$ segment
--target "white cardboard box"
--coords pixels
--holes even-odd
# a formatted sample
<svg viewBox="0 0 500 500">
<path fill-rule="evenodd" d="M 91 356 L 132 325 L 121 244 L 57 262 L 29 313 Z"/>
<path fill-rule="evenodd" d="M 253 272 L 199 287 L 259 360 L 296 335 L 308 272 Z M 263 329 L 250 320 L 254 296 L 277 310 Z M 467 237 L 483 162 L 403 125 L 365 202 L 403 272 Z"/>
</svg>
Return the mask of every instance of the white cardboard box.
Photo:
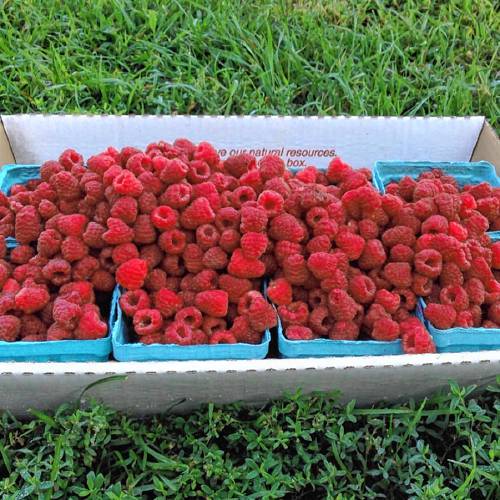
<svg viewBox="0 0 500 500">
<path fill-rule="evenodd" d="M 446 385 L 451 378 L 462 384 L 488 384 L 500 373 L 500 350 L 469 353 L 309 359 L 273 359 L 242 361 L 59 363 L 0 363 L 0 408 L 23 416 L 29 408 L 51 409 L 64 402 L 95 396 L 115 408 L 138 414 L 152 413 L 173 407 L 173 411 L 187 411 L 207 401 L 219 403 L 237 401 L 260 403 L 300 388 L 305 392 L 341 390 L 343 401 L 355 398 L 360 405 L 424 396 Z M 214 144 L 223 156 L 245 149 L 259 156 L 270 151 L 280 152 L 289 166 L 326 166 L 333 154 L 337 154 L 356 167 L 372 167 L 376 160 L 491 161 L 500 173 L 500 141 L 484 117 L 406 118 L 384 117 L 237 117 L 38 115 L 2 115 L 0 125 L 0 163 L 38 164 L 57 157 L 64 148 L 73 147 L 87 157 L 112 145 L 119 148 L 128 144 L 142 148 L 151 142 L 186 137 L 195 142 L 206 140 Z M 92 385 L 101 379 L 105 383 Z"/>
</svg>

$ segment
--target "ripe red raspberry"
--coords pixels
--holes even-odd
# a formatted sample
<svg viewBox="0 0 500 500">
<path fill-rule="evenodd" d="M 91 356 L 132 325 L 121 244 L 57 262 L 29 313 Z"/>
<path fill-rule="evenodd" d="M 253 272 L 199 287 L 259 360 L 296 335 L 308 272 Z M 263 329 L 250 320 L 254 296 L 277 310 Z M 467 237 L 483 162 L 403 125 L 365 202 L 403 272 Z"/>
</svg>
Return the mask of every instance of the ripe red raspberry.
<svg viewBox="0 0 500 500">
<path fill-rule="evenodd" d="M 236 249 L 231 256 L 230 261 L 227 268 L 230 275 L 240 278 L 258 278 L 264 275 L 265 271 L 265 265 L 259 260 L 246 258 L 241 249 Z"/>
<path fill-rule="evenodd" d="M 211 168 L 215 169 L 219 169 L 220 158 L 217 152 L 211 144 L 207 142 L 200 142 L 195 148 L 193 155 L 194 160 L 203 161 L 207 163 Z"/>
<path fill-rule="evenodd" d="M 56 323 L 54 323 L 48 328 L 46 336 L 46 341 L 56 341 L 73 339 L 74 336 L 72 331 Z"/>
<path fill-rule="evenodd" d="M 372 302 L 375 296 L 376 290 L 376 285 L 368 276 L 364 275 L 358 275 L 350 280 L 348 289 L 349 293 L 353 299 L 357 302 L 361 304 L 366 304 Z"/>
<path fill-rule="evenodd" d="M 202 324 L 202 330 L 209 338 L 213 335 L 218 332 L 225 331 L 227 330 L 227 325 L 226 321 L 221 318 L 217 318 L 210 316 L 204 316 Z"/>
<path fill-rule="evenodd" d="M 172 316 L 183 307 L 183 302 L 182 297 L 167 288 L 163 288 L 158 291 L 154 294 L 154 302 L 155 308 L 159 310 L 162 314 L 164 318 L 169 318 Z"/>
<path fill-rule="evenodd" d="M 188 229 L 195 229 L 199 226 L 213 222 L 215 219 L 215 214 L 208 200 L 203 197 L 201 197 L 194 200 L 182 213 L 180 218 L 180 222 L 182 226 Z"/>
<path fill-rule="evenodd" d="M 390 248 L 391 247 L 398 244 L 402 244 L 412 248 L 415 243 L 415 235 L 411 228 L 403 226 L 396 226 L 392 228 L 385 231 L 382 236 L 382 241 L 384 245 Z"/>
<path fill-rule="evenodd" d="M 102 238 L 107 244 L 114 245 L 131 242 L 134 238 L 134 231 L 126 224 L 122 220 L 115 218 L 108 218 L 107 223 L 108 229 L 101 236 Z"/>
<path fill-rule="evenodd" d="M 457 312 L 457 316 L 455 322 L 453 326 L 455 327 L 466 328 L 472 328 L 474 325 L 474 319 L 472 313 L 468 310 L 465 310 Z"/>
<path fill-rule="evenodd" d="M 20 333 L 22 340 L 27 341 L 42 341 L 46 339 L 47 326 L 43 323 L 41 319 L 34 315 L 24 315 L 20 317 L 21 321 L 21 326 Z"/>
<path fill-rule="evenodd" d="M 307 242 L 306 250 L 311 254 L 318 252 L 324 252 L 328 253 L 331 249 L 331 243 L 330 238 L 326 235 L 320 235 L 312 238 Z"/>
<path fill-rule="evenodd" d="M 150 300 L 147 292 L 141 289 L 136 290 L 130 290 L 121 295 L 119 301 L 120 306 L 125 315 L 130 317 L 134 316 L 137 311 L 143 309 L 150 309 Z"/>
<path fill-rule="evenodd" d="M 233 334 L 232 335 L 231 331 L 226 330 L 222 330 L 215 333 L 209 338 L 209 344 L 215 345 L 216 344 L 235 344 L 237 341 Z"/>
<path fill-rule="evenodd" d="M 269 242 L 267 237 L 265 233 L 246 232 L 242 237 L 240 243 L 243 254 L 246 258 L 253 259 L 257 259 L 261 257 L 265 252 Z"/>
<path fill-rule="evenodd" d="M 99 291 L 108 292 L 112 291 L 115 285 L 115 279 L 111 273 L 107 271 L 102 269 L 98 269 L 92 276 L 91 280 L 93 285 L 95 289 Z"/>
<path fill-rule="evenodd" d="M 159 230 L 164 231 L 172 229 L 176 226 L 177 222 L 178 213 L 170 207 L 165 205 L 161 205 L 153 210 L 150 215 L 152 224 Z"/>
<path fill-rule="evenodd" d="M 269 236 L 276 241 L 285 240 L 300 243 L 306 235 L 306 232 L 303 226 L 296 217 L 287 213 L 284 213 L 277 216 L 271 220 L 269 231 Z"/>
<path fill-rule="evenodd" d="M 296 341 L 305 340 L 312 340 L 316 337 L 310 328 L 300 325 L 292 325 L 287 327 L 285 331 L 285 335 L 288 340 Z"/>
<path fill-rule="evenodd" d="M 108 330 L 106 322 L 101 319 L 98 307 L 93 304 L 85 304 L 82 308 L 82 314 L 81 316 L 74 334 L 75 338 L 81 340 L 94 340 L 102 338 L 106 336 Z"/>
<path fill-rule="evenodd" d="M 237 316 L 234 320 L 232 326 L 230 330 L 237 342 L 252 344 L 259 344 L 262 339 L 262 333 L 253 331 L 250 326 L 249 319 L 245 316 Z"/>
<path fill-rule="evenodd" d="M 411 288 L 413 293 L 418 296 L 422 297 L 426 297 L 431 295 L 433 286 L 433 282 L 432 279 L 414 272 L 412 287 Z"/>
<path fill-rule="evenodd" d="M 389 259 L 393 262 L 404 262 L 413 263 L 414 257 L 414 251 L 409 247 L 405 245 L 401 244 L 397 244 L 390 249 L 390 254 Z"/>
<path fill-rule="evenodd" d="M 211 174 L 211 170 L 209 166 L 205 161 L 199 160 L 194 160 L 189 162 L 188 170 L 187 175 L 187 180 L 192 184 L 196 184 L 208 181 Z"/>
<path fill-rule="evenodd" d="M 309 316 L 308 324 L 312 331 L 318 335 L 327 336 L 330 331 L 334 325 L 334 321 L 329 312 L 328 308 L 324 306 L 320 306 L 314 308 Z"/>
<path fill-rule="evenodd" d="M 188 244 L 185 249 L 182 255 L 185 267 L 189 272 L 196 273 L 203 269 L 203 256 L 204 252 L 198 245 L 194 244 Z"/>
<path fill-rule="evenodd" d="M 54 285 L 60 286 L 70 281 L 71 277 L 71 265 L 66 261 L 60 258 L 54 258 L 49 261 L 42 269 L 43 277 Z"/>
<path fill-rule="evenodd" d="M 429 233 L 433 234 L 442 233 L 446 234 L 448 232 L 449 224 L 448 219 L 440 215 L 432 215 L 422 223 L 421 230 L 422 234 Z"/>
<path fill-rule="evenodd" d="M 189 289 L 193 291 L 199 292 L 207 290 L 213 290 L 217 288 L 218 284 L 218 274 L 214 270 L 210 269 L 204 269 L 192 277 L 191 281 L 190 279 Z"/>
<path fill-rule="evenodd" d="M 373 325 L 373 328 L 370 334 L 373 339 L 381 341 L 393 341 L 398 339 L 400 335 L 400 328 L 398 323 L 389 318 L 382 318 L 375 321 Z"/>
<path fill-rule="evenodd" d="M 17 291 L 8 292 L 4 289 L 0 295 L 0 316 L 7 313 L 15 308 L 15 303 L 14 296 Z M 20 286 L 15 280 L 11 280 L 16 283 L 20 290 Z"/>
<path fill-rule="evenodd" d="M 375 269 L 380 267 L 386 262 L 387 256 L 383 245 L 381 241 L 377 239 L 368 240 L 365 245 L 362 253 L 358 261 L 359 268 L 366 270 Z"/>
<path fill-rule="evenodd" d="M 86 228 L 88 221 L 87 217 L 85 215 L 77 214 L 73 214 L 71 215 L 62 215 L 57 218 L 57 228 L 62 235 L 69 236 L 77 237 L 81 238 Z"/>
<path fill-rule="evenodd" d="M 383 272 L 384 278 L 388 281 L 394 286 L 400 288 L 406 288 L 411 287 L 412 283 L 412 277 L 411 268 L 410 264 L 401 262 L 392 262 L 385 265 Z"/>
<path fill-rule="evenodd" d="M 63 298 L 68 295 L 75 293 L 77 293 L 83 303 L 95 303 L 95 297 L 93 289 L 92 284 L 85 281 L 75 281 L 66 284 L 61 287 L 59 291 L 59 296 Z"/>
<path fill-rule="evenodd" d="M 57 161 L 50 160 L 43 163 L 40 168 L 40 176 L 43 182 L 49 182 L 51 177 L 55 174 L 59 172 L 64 171 L 64 167 Z"/>
<path fill-rule="evenodd" d="M 305 302 L 301 301 L 296 301 L 286 305 L 282 305 L 278 307 L 278 313 L 284 326 L 293 325 L 307 325 L 309 318 L 309 310 L 308 306 Z"/>
<path fill-rule="evenodd" d="M 334 271 L 336 270 L 338 261 L 336 254 L 334 254 L 323 252 L 317 252 L 311 254 L 307 260 L 307 267 L 312 273 L 316 278 L 320 280 L 329 278 Z"/>
<path fill-rule="evenodd" d="M 407 354 L 413 354 L 432 353 L 436 352 L 435 345 L 429 333 L 421 322 L 416 317 L 412 316 L 400 323 L 403 350 Z"/>
<path fill-rule="evenodd" d="M 484 303 L 485 299 L 485 288 L 483 283 L 480 279 L 476 278 L 471 278 L 464 283 L 465 290 L 471 302 L 474 304 L 480 305 Z"/>
<path fill-rule="evenodd" d="M 40 218 L 39 214 L 33 206 L 25 206 L 17 213 L 15 221 L 15 237 L 18 243 L 23 244 L 28 244 L 34 241 L 36 241 L 41 231 Z"/>
<path fill-rule="evenodd" d="M 496 301 L 496 302 L 491 304 L 488 309 L 488 319 L 498 325 L 500 324 L 500 302 Z"/>
<path fill-rule="evenodd" d="M 150 214 L 158 205 L 158 201 L 156 197 L 153 193 L 146 191 L 145 190 L 137 200 L 139 213 L 144 214 Z"/>
<path fill-rule="evenodd" d="M 131 290 L 141 288 L 147 275 L 148 269 L 147 262 L 141 259 L 135 258 L 124 263 L 119 266 L 116 271 L 116 280 L 118 284 L 127 289 Z"/>
<path fill-rule="evenodd" d="M 254 232 L 262 232 L 266 231 L 268 221 L 268 217 L 266 211 L 261 208 L 252 207 L 248 206 L 244 206 L 241 210 L 241 218 L 240 229 L 241 233 Z"/>
<path fill-rule="evenodd" d="M 144 287 L 149 291 L 155 292 L 163 288 L 171 288 L 167 286 L 167 276 L 166 272 L 161 269 L 156 268 L 149 272 L 144 282 Z M 171 277 L 170 280 L 176 280 L 179 278 Z M 178 282 L 174 281 L 173 286 Z"/>
<path fill-rule="evenodd" d="M 358 312 L 357 304 L 348 294 L 345 290 L 339 289 L 334 289 L 329 292 L 328 299 L 328 306 L 331 314 L 336 321 L 352 321 Z"/>
<path fill-rule="evenodd" d="M 83 241 L 91 248 L 103 248 L 106 244 L 103 239 L 103 235 L 106 231 L 105 227 L 95 222 L 90 222 L 87 227 L 83 235 Z"/>
<path fill-rule="evenodd" d="M 175 321 L 168 325 L 165 330 L 164 337 L 165 343 L 169 344 L 186 345 L 193 345 L 193 332 L 192 328 L 188 325 L 177 321 Z"/>
<path fill-rule="evenodd" d="M 81 239 L 73 236 L 67 236 L 63 241 L 61 245 L 61 252 L 62 256 L 66 261 L 71 262 L 75 262 L 81 259 L 87 255 L 89 249 Z"/>
<path fill-rule="evenodd" d="M 287 257 L 298 254 L 303 254 L 304 252 L 303 248 L 300 244 L 284 240 L 276 242 L 274 246 L 274 252 L 276 259 L 278 263 L 282 263 Z"/>
<path fill-rule="evenodd" d="M 177 229 L 166 231 L 161 234 L 158 240 L 158 246 L 168 254 L 175 255 L 179 255 L 183 253 L 186 247 L 186 235 L 184 232 Z"/>
<path fill-rule="evenodd" d="M 468 232 L 469 237 L 478 238 L 489 228 L 489 223 L 488 219 L 479 213 L 474 211 L 468 218 L 463 221 L 463 224 Z"/>
<path fill-rule="evenodd" d="M 53 229 L 46 229 L 40 233 L 39 237 L 37 241 L 37 251 L 39 255 L 46 257 L 52 257 L 58 253 L 59 253 L 62 241 L 61 235 L 57 231 Z"/>
<path fill-rule="evenodd" d="M 204 266 L 209 269 L 223 270 L 227 267 L 228 259 L 226 252 L 220 247 L 212 247 L 204 253 L 202 261 Z"/>
<path fill-rule="evenodd" d="M 127 170 L 131 171 L 134 175 L 138 176 L 145 172 L 151 171 L 153 168 L 152 163 L 152 159 L 147 155 L 141 152 L 129 156 L 125 166 Z"/>
<path fill-rule="evenodd" d="M 50 300 L 50 296 L 46 288 L 40 287 L 22 287 L 15 297 L 15 308 L 27 314 L 31 314 L 44 308 Z"/>
<path fill-rule="evenodd" d="M 98 174 L 101 176 L 112 166 L 116 164 L 116 161 L 114 157 L 104 153 L 102 153 L 97 155 L 89 157 L 87 161 L 87 166 L 89 170 Z"/>
<path fill-rule="evenodd" d="M 254 170 L 256 167 L 256 160 L 254 156 L 246 153 L 241 154 L 228 157 L 223 163 L 224 169 L 228 174 L 237 178 L 241 177 L 244 174 L 250 170 Z"/>
<path fill-rule="evenodd" d="M 441 329 L 447 329 L 452 327 L 455 322 L 457 313 L 454 307 L 450 305 L 438 304 L 432 303 L 428 304 L 424 311 L 424 315 L 436 328 Z"/>
<path fill-rule="evenodd" d="M 252 289 L 252 284 L 250 280 L 241 278 L 237 278 L 228 274 L 223 274 L 219 276 L 218 283 L 218 287 L 228 293 L 228 298 L 229 302 L 234 303 L 238 303 L 241 296 Z"/>
<path fill-rule="evenodd" d="M 339 183 L 343 181 L 353 172 L 352 168 L 339 157 L 334 157 L 330 162 L 327 169 L 326 174 L 327 178 L 330 183 L 335 184 Z"/>
<path fill-rule="evenodd" d="M 267 155 L 260 160 L 258 165 L 261 177 L 264 182 L 265 182 L 272 178 L 277 177 L 282 177 L 285 171 L 285 165 L 282 159 L 275 155 Z"/>
<path fill-rule="evenodd" d="M 130 196 L 122 196 L 113 203 L 110 211 L 110 215 L 114 218 L 119 219 L 127 224 L 133 224 L 137 218 L 138 210 L 138 203 L 136 199 Z"/>
<path fill-rule="evenodd" d="M 397 294 L 384 289 L 379 289 L 375 294 L 374 303 L 379 304 L 383 306 L 387 313 L 393 314 L 397 311 L 400 306 L 400 296 Z"/>
<path fill-rule="evenodd" d="M 114 179 L 112 185 L 115 193 L 126 196 L 130 196 L 134 198 L 138 198 L 142 193 L 144 188 L 142 184 L 132 172 L 128 170 L 122 170 Z"/>
<path fill-rule="evenodd" d="M 58 298 L 54 303 L 52 313 L 55 322 L 64 328 L 71 331 L 75 329 L 78 324 L 80 318 L 82 314 L 82 309 L 80 305 L 74 303 L 62 298 Z"/>
<path fill-rule="evenodd" d="M 330 340 L 342 340 L 353 341 L 357 339 L 359 335 L 359 328 L 358 324 L 352 321 L 337 321 L 328 332 L 328 336 Z"/>
<path fill-rule="evenodd" d="M 69 170 L 76 165 L 83 165 L 83 157 L 79 153 L 72 149 L 67 149 L 60 154 L 58 161 L 65 169 Z"/>
<path fill-rule="evenodd" d="M 274 304 L 279 305 L 288 305 L 293 301 L 292 292 L 292 288 L 289 282 L 284 278 L 279 278 L 270 282 L 267 290 L 267 294 L 269 298 Z"/>
<path fill-rule="evenodd" d="M 441 289 L 440 296 L 440 300 L 441 304 L 451 305 L 458 311 L 462 311 L 469 308 L 469 297 L 465 289 L 458 285 L 451 285 Z"/>
<path fill-rule="evenodd" d="M 204 251 L 212 247 L 216 246 L 220 238 L 220 234 L 215 227 L 211 224 L 204 224 L 197 227 L 196 230 L 196 242 Z"/>
<path fill-rule="evenodd" d="M 362 219 L 358 224 L 359 232 L 360 236 L 366 240 L 378 238 L 380 230 L 378 225 L 373 220 L 367 219 Z"/>
<path fill-rule="evenodd" d="M 257 200 L 258 206 L 262 207 L 266 212 L 268 217 L 272 218 L 278 215 L 283 212 L 284 200 L 282 195 L 274 191 L 268 190 L 264 190 L 259 196 Z"/>
<path fill-rule="evenodd" d="M 182 183 L 170 185 L 159 199 L 160 202 L 169 206 L 175 209 L 181 209 L 187 206 L 191 200 L 192 193 L 192 189 L 191 185 Z"/>
<path fill-rule="evenodd" d="M 468 237 L 468 232 L 466 228 L 459 223 L 452 220 L 449 224 L 448 230 L 448 234 L 453 237 L 460 241 L 466 241 Z"/>
<path fill-rule="evenodd" d="M 50 184 L 57 194 L 60 200 L 68 201 L 75 200 L 79 199 L 81 195 L 81 189 L 79 185 L 78 179 L 71 173 L 66 171 L 62 171 L 51 176 L 50 180 Z"/>
<path fill-rule="evenodd" d="M 162 315 L 159 310 L 155 309 L 141 309 L 134 313 L 133 320 L 133 324 L 135 332 L 140 336 L 147 335 L 159 332 L 162 328 L 163 324 L 163 320 Z"/>
<path fill-rule="evenodd" d="M 10 255 L 10 262 L 14 264 L 19 264 L 17 265 L 26 264 L 34 255 L 34 250 L 31 246 L 27 245 L 19 245 L 11 250 Z"/>
<path fill-rule="evenodd" d="M 155 243 L 157 238 L 157 234 L 155 228 L 152 223 L 149 215 L 145 214 L 140 214 L 137 218 L 133 228 L 133 242 L 140 244 L 150 244 Z"/>
<path fill-rule="evenodd" d="M 21 323 L 20 319 L 15 316 L 11 315 L 0 315 L 0 341 L 11 342 L 16 341 L 20 332 L 21 327 Z"/>
<path fill-rule="evenodd" d="M 437 251 L 432 249 L 425 249 L 415 254 L 414 261 L 415 268 L 417 272 L 429 278 L 437 278 L 441 274 L 442 270 L 442 258 L 441 254 Z"/>
<path fill-rule="evenodd" d="M 195 304 L 201 312 L 216 317 L 223 317 L 227 315 L 228 307 L 228 293 L 222 290 L 206 290 L 208 291 L 199 292 L 195 298 Z"/>
<path fill-rule="evenodd" d="M 308 303 L 311 308 L 312 309 L 323 306 L 327 306 L 327 294 L 320 288 L 309 290 L 308 295 Z"/>
<path fill-rule="evenodd" d="M 177 312 L 175 316 L 175 321 L 189 325 L 193 329 L 197 329 L 201 327 L 203 319 L 202 314 L 196 307 L 191 306 L 189 307 L 185 307 Z"/>
<path fill-rule="evenodd" d="M 320 236 L 324 235 L 328 237 L 330 241 L 333 240 L 337 234 L 339 229 L 337 222 L 331 219 L 322 219 L 316 223 L 313 229 L 314 236 Z"/>
<path fill-rule="evenodd" d="M 139 258 L 139 251 L 136 245 L 132 243 L 124 243 L 117 246 L 112 249 L 112 259 L 115 264 L 118 265 L 122 264 L 131 259 L 135 258 Z"/>
<path fill-rule="evenodd" d="M 294 254 L 286 257 L 282 264 L 285 278 L 293 285 L 303 285 L 308 279 L 310 275 L 307 265 L 303 255 L 299 254 Z"/>
<path fill-rule="evenodd" d="M 354 260 L 359 259 L 363 252 L 366 243 L 364 239 L 360 236 L 351 232 L 344 228 L 340 228 L 335 238 L 335 242 L 338 247 L 348 256 L 349 260 Z"/>
</svg>

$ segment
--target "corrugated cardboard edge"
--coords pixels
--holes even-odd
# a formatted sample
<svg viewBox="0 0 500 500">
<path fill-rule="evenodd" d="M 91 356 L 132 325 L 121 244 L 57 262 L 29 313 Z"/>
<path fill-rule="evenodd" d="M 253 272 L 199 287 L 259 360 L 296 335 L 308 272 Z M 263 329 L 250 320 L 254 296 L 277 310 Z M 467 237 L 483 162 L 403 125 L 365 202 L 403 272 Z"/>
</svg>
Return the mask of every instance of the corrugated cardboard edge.
<svg viewBox="0 0 500 500">
<path fill-rule="evenodd" d="M 479 136 L 471 157 L 471 161 L 477 161 L 482 160 L 487 161 L 495 165 L 497 171 L 500 175 L 500 141 L 495 131 L 488 121 L 486 119 Z"/>
<path fill-rule="evenodd" d="M 3 123 L 2 117 L 0 115 L 0 165 L 16 163 L 12 148 L 8 137 Z"/>
</svg>

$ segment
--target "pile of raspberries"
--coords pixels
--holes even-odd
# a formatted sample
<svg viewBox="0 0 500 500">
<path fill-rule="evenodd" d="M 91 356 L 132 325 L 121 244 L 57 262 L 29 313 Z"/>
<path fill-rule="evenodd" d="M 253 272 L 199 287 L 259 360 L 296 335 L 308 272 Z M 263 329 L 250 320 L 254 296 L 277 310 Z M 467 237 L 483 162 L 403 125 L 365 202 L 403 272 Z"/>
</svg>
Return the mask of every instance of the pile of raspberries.
<svg viewBox="0 0 500 500">
<path fill-rule="evenodd" d="M 196 145 L 183 138 L 172 143 L 151 143 L 144 152 L 128 146 L 119 151 L 111 147 L 85 162 L 75 150 L 66 150 L 57 161 L 48 161 L 41 166 L 41 179 L 13 187 L 0 201 L 0 236 L 14 236 L 19 244 L 5 263 L 2 296 L 10 294 L 0 313 L 0 338 L 7 339 L 4 331 L 16 331 L 11 341 L 24 334 L 23 317 L 37 312 L 44 325 L 53 324 L 77 337 L 83 331 L 80 322 L 99 323 L 93 292 L 110 292 L 117 282 L 124 290 L 119 303 L 139 342 L 187 345 L 233 343 L 260 343 L 264 332 L 277 324 L 275 309 L 260 292 L 265 278 L 269 279 L 268 296 L 277 309 L 288 340 L 308 340 L 322 337 L 337 340 L 370 339 L 388 341 L 401 339 L 405 353 L 435 352 L 433 341 L 423 325 L 411 314 L 420 296 L 429 300 L 425 315 L 437 326 L 499 326 L 500 288 L 496 273 L 500 266 L 500 246 L 492 244 L 484 232 L 498 223 L 498 194 L 487 184 L 459 190 L 454 180 L 437 171 L 387 186 L 387 193 L 381 196 L 372 185 L 370 169 L 354 170 L 337 156 L 324 172 L 310 166 L 293 175 L 278 156 L 268 155 L 257 162 L 255 157 L 245 153 L 222 160 L 207 141 Z M 44 290 L 48 301 L 39 309 L 22 309 L 21 290 Z M 73 326 L 60 322 L 59 303 L 76 305 Z M 12 291 L 13 280 L 21 289 Z M 87 284 L 87 294 L 79 289 Z"/>
</svg>

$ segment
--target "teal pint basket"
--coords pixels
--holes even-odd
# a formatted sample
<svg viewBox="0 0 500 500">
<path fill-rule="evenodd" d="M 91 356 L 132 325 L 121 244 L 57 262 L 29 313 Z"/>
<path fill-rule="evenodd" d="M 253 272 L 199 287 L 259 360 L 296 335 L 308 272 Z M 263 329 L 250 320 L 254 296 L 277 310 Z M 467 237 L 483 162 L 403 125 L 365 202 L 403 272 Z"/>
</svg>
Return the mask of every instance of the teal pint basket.
<svg viewBox="0 0 500 500">
<path fill-rule="evenodd" d="M 144 344 L 136 342 L 130 342 L 130 334 L 122 311 L 118 301 L 121 294 L 120 287 L 116 287 L 113 297 L 113 308 L 116 312 L 116 318 L 112 332 L 113 357 L 119 361 L 162 361 L 227 360 L 264 359 L 267 355 L 271 338 L 270 330 L 266 330 L 261 343 L 256 345 L 243 343 L 231 344 L 205 345 L 183 346 L 172 344 Z"/>
</svg>

